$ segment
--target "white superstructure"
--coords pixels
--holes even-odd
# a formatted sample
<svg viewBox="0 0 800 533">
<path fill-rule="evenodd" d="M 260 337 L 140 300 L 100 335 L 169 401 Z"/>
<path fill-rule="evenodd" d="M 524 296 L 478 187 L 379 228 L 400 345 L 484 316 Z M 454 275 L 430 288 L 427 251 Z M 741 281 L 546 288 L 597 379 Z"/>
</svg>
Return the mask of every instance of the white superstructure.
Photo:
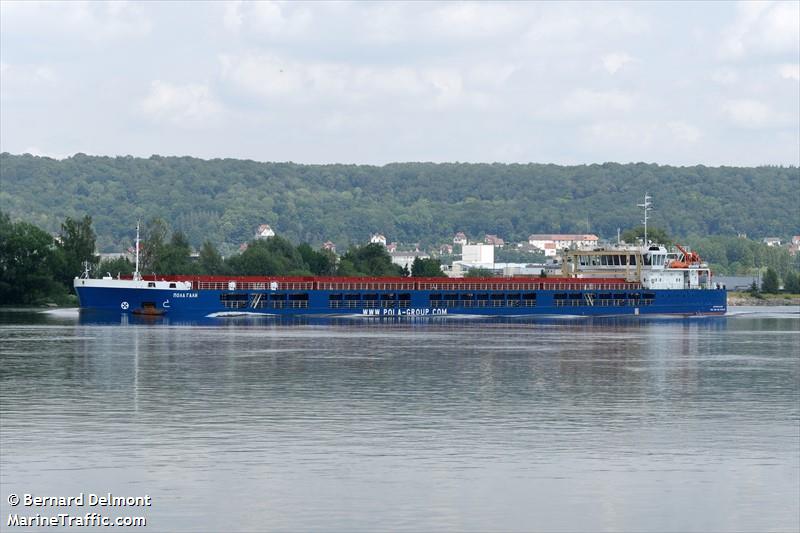
<svg viewBox="0 0 800 533">
<path fill-rule="evenodd" d="M 691 289 L 712 288 L 711 271 L 705 263 L 701 263 L 695 254 L 687 254 L 680 252 L 670 252 L 663 245 L 628 247 L 622 246 L 606 249 L 600 248 L 589 251 L 578 251 L 568 252 L 563 265 L 564 275 L 582 278 L 589 277 L 598 277 L 607 278 L 624 277 L 627 281 L 639 281 L 644 289 Z"/>
</svg>

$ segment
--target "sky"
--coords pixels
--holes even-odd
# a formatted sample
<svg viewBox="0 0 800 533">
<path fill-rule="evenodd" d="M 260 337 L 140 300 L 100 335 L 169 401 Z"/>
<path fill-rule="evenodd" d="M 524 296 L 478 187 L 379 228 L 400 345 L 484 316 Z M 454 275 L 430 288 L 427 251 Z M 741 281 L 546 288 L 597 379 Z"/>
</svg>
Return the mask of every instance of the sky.
<svg viewBox="0 0 800 533">
<path fill-rule="evenodd" d="M 310 163 L 382 164 L 409 161 L 585 164 L 612 161 L 688 165 L 800 165 L 800 2 L 624 2 L 606 3 L 264 2 L 22 2 L 0 1 L 0 151 L 63 158 L 78 152 L 96 155 L 180 155 Z"/>
</svg>

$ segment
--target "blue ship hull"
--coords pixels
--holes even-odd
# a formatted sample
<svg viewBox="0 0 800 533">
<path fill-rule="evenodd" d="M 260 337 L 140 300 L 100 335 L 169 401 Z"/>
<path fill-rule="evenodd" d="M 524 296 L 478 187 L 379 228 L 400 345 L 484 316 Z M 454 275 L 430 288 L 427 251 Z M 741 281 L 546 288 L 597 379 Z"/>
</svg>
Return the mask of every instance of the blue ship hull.
<svg viewBox="0 0 800 533">
<path fill-rule="evenodd" d="M 664 315 L 722 315 L 727 311 L 727 294 L 725 289 L 616 290 L 612 292 L 592 290 L 541 290 L 526 294 L 491 291 L 468 295 L 447 291 L 415 290 L 401 294 L 376 291 L 330 291 L 322 290 L 300 291 L 253 291 L 191 290 L 187 291 L 110 287 L 76 287 L 81 308 L 129 314 L 148 309 L 155 314 L 184 319 L 231 315 L 293 316 L 298 315 L 337 316 L 359 316 L 379 318 L 469 316 L 510 316 L 556 315 L 573 316 Z"/>
</svg>

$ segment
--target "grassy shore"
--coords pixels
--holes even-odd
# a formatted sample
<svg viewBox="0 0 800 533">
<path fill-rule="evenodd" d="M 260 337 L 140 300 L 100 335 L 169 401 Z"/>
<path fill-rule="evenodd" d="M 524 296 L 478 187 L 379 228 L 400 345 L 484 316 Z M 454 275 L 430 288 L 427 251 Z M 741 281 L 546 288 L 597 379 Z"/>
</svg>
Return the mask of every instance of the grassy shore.
<svg viewBox="0 0 800 533">
<path fill-rule="evenodd" d="M 760 293 L 755 296 L 748 292 L 730 291 L 728 294 L 728 306 L 800 306 L 800 294 L 791 294 L 787 293 L 775 294 L 766 294 Z"/>
</svg>

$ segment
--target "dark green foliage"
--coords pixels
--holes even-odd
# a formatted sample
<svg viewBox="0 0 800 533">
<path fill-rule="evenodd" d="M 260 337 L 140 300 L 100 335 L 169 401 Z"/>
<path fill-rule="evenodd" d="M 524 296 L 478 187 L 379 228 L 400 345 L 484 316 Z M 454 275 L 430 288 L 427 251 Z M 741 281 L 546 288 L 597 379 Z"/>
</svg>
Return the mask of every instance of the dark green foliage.
<svg viewBox="0 0 800 533">
<path fill-rule="evenodd" d="M 660 228 L 648 226 L 647 237 L 648 241 L 651 242 L 667 246 L 672 245 L 674 242 L 672 238 L 668 235 L 666 231 Z M 633 244 L 644 238 L 644 225 L 624 231 L 620 236 L 621 240 L 627 243 Z"/>
<path fill-rule="evenodd" d="M 713 236 L 709 237 L 689 237 L 684 244 L 690 244 L 701 256 L 703 260 L 709 263 L 716 274 L 739 275 L 754 274 L 765 267 L 773 268 L 781 279 L 790 271 L 796 268 L 792 263 L 792 259 L 787 249 L 782 247 L 770 246 L 758 241 L 731 236 Z"/>
<path fill-rule="evenodd" d="M 495 262 L 500 263 L 544 263 L 546 259 L 545 255 L 540 253 L 532 253 L 520 250 L 510 246 L 508 246 L 501 248 L 496 248 L 494 255 Z"/>
<path fill-rule="evenodd" d="M 247 249 L 242 254 L 234 256 L 228 259 L 227 264 L 232 274 L 237 275 L 262 276 L 267 275 L 311 275 L 299 252 L 285 239 L 276 236 L 268 239 L 257 239 L 250 242 Z"/>
<path fill-rule="evenodd" d="M 754 296 L 759 295 L 759 289 L 755 279 L 754 279 L 749 290 L 749 293 Z"/>
<path fill-rule="evenodd" d="M 629 227 L 642 216 L 637 206 L 646 190 L 652 194 L 655 209 L 652 213 L 653 224 L 676 236 L 734 235 L 740 231 L 756 237 L 793 235 L 797 230 L 798 167 L 676 167 L 639 163 L 566 166 L 535 164 L 446 164 L 414 163 L 392 164 L 381 167 L 349 165 L 305 165 L 221 159 L 206 161 L 188 157 L 96 157 L 79 154 L 63 160 L 4 153 L 0 155 L 0 179 L 3 208 L 15 219 L 25 219 L 54 233 L 64 218 L 92 214 L 100 251 L 117 251 L 130 244 L 131 230 L 137 219 L 163 218 L 197 247 L 208 239 L 227 254 L 251 238 L 257 225 L 267 223 L 291 241 L 318 244 L 331 239 L 343 249 L 351 244 L 365 242 L 371 232 L 380 231 L 395 242 L 420 242 L 423 247 L 449 240 L 457 230 L 472 236 L 494 233 L 510 242 L 523 240 L 531 233 L 564 232 L 591 233 L 614 238 L 618 227 Z"/>
<path fill-rule="evenodd" d="M 796 294 L 800 294 L 800 272 L 791 272 L 786 275 L 784 285 L 784 290 L 789 293 Z"/>
<path fill-rule="evenodd" d="M 431 258 L 424 258 L 416 257 L 412 263 L 411 272 L 411 277 L 446 277 L 441 268 L 441 264 L 440 260 Z"/>
<path fill-rule="evenodd" d="M 135 269 L 135 265 L 125 257 L 114 259 L 101 261 L 99 265 L 96 269 L 96 273 L 101 276 L 109 274 L 113 277 L 120 275 L 129 275 L 133 273 Z"/>
<path fill-rule="evenodd" d="M 153 269 L 156 273 L 168 275 L 179 274 L 188 274 L 197 273 L 196 265 L 191 263 L 191 248 L 184 234 L 178 231 L 173 233 L 169 243 L 161 246 L 159 254 L 155 261 Z"/>
<path fill-rule="evenodd" d="M 375 243 L 371 243 L 367 245 L 359 247 L 353 247 L 346 253 L 342 256 L 337 273 L 343 276 L 403 276 L 403 270 L 400 266 L 392 264 L 390 255 L 382 245 Z"/>
<path fill-rule="evenodd" d="M 334 254 L 327 250 L 323 250 L 317 251 L 313 250 L 309 244 L 303 243 L 296 248 L 298 252 L 309 269 L 314 275 L 325 276 L 330 276 L 336 274 L 336 258 Z"/>
<path fill-rule="evenodd" d="M 140 268 L 143 273 L 152 274 L 156 273 L 165 250 L 167 236 L 169 232 L 167 224 L 164 220 L 159 217 L 155 217 L 149 221 L 145 226 L 143 234 L 143 241 L 141 245 L 140 264 Z"/>
<path fill-rule="evenodd" d="M 779 281 L 777 273 L 771 268 L 767 268 L 766 272 L 762 280 L 762 285 L 761 290 L 765 293 L 774 294 L 778 292 L 779 288 Z"/>
<path fill-rule="evenodd" d="M 466 272 L 464 277 L 471 278 L 483 278 L 492 277 L 493 273 L 490 269 L 480 268 L 473 268 Z"/>
<path fill-rule="evenodd" d="M 198 263 L 199 269 L 202 274 L 209 275 L 221 275 L 226 274 L 228 270 L 220 253 L 219 252 L 210 241 L 205 241 L 199 253 Z"/>
<path fill-rule="evenodd" d="M 92 218 L 87 215 L 78 220 L 67 217 L 62 224 L 57 245 L 60 253 L 60 266 L 57 276 L 57 281 L 68 287 L 72 287 L 73 279 L 78 276 L 84 271 L 83 263 L 88 262 L 91 269 L 96 265 L 95 246 L 96 237 L 92 227 Z"/>
<path fill-rule="evenodd" d="M 64 295 L 67 288 L 55 281 L 55 273 L 63 271 L 63 262 L 51 236 L 47 233 L 29 223 L 23 222 L 12 223 L 6 214 L 0 212 L 0 304 L 23 304 L 34 303 L 55 294 Z"/>
</svg>

